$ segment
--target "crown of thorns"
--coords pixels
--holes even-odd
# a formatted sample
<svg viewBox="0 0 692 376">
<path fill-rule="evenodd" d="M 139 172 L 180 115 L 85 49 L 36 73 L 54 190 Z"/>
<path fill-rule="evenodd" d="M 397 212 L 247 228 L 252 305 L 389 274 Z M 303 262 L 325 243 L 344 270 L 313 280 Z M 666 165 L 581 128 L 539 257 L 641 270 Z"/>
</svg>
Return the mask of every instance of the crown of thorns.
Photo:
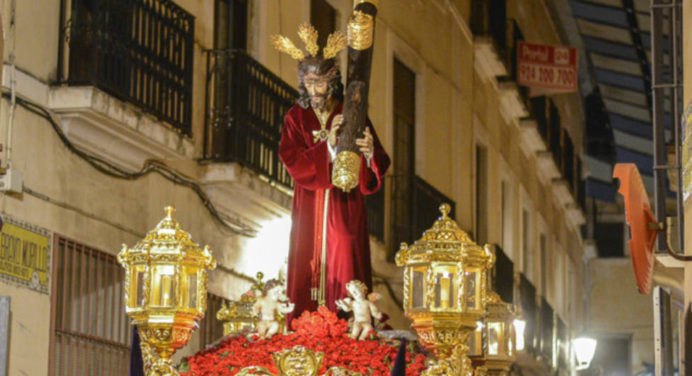
<svg viewBox="0 0 692 376">
<path fill-rule="evenodd" d="M 298 35 L 305 45 L 305 49 L 309 56 L 317 57 L 319 52 L 319 47 L 317 43 L 318 37 L 318 32 L 312 25 L 305 23 L 299 26 Z M 304 52 L 300 49 L 287 37 L 280 35 L 274 35 L 271 37 L 273 45 L 276 49 L 289 55 L 294 59 L 301 62 L 306 56 Z M 347 46 L 347 38 L 341 31 L 337 31 L 329 35 L 326 46 L 323 48 L 322 55 L 325 59 L 329 59 L 333 58 L 343 49 Z"/>
</svg>

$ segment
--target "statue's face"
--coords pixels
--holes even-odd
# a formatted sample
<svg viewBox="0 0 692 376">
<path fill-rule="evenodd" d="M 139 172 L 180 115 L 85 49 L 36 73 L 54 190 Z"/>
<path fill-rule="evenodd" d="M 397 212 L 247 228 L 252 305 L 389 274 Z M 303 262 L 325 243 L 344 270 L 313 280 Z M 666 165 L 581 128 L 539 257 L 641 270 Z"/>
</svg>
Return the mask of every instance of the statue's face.
<svg viewBox="0 0 692 376">
<path fill-rule="evenodd" d="M 351 295 L 354 299 L 362 299 L 363 297 L 363 292 L 358 286 L 354 285 L 350 285 L 348 288 L 348 290 Z"/>
<path fill-rule="evenodd" d="M 310 97 L 311 106 L 317 110 L 324 110 L 329 96 L 329 82 L 325 76 L 311 72 L 304 75 L 304 85 Z"/>
</svg>

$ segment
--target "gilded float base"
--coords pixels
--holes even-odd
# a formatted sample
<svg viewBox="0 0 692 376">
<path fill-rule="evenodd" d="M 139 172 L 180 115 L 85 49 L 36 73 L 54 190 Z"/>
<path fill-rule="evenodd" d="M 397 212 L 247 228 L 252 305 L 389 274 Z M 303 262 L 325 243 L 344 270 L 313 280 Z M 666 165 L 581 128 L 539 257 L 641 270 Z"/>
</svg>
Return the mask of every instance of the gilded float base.
<svg viewBox="0 0 692 376">
<path fill-rule="evenodd" d="M 442 359 L 429 361 L 428 366 L 421 374 L 421 376 L 484 376 L 488 375 L 486 367 L 481 366 L 474 368 L 470 360 L 466 355 L 468 348 L 466 345 L 458 345 L 452 352 L 450 356 Z"/>
<path fill-rule="evenodd" d="M 263 367 L 253 366 L 242 368 L 236 376 L 254 375 L 271 376 L 317 376 L 324 359 L 324 352 L 314 352 L 313 350 L 304 348 L 303 346 L 298 345 L 293 348 L 273 353 L 272 357 L 279 372 L 275 374 Z M 341 367 L 332 367 L 323 375 L 328 376 L 363 376 L 360 374 Z"/>
<path fill-rule="evenodd" d="M 357 153 L 350 151 L 341 151 L 336 157 L 333 164 L 332 177 L 332 183 L 343 191 L 345 192 L 349 192 L 354 188 L 358 186 L 359 179 L 360 157 Z"/>
<path fill-rule="evenodd" d="M 155 351 L 151 348 L 147 342 L 141 342 L 140 346 L 142 351 L 143 369 L 145 376 L 179 376 L 178 372 L 175 368 L 171 359 L 169 358 L 162 358 L 158 356 Z"/>
</svg>

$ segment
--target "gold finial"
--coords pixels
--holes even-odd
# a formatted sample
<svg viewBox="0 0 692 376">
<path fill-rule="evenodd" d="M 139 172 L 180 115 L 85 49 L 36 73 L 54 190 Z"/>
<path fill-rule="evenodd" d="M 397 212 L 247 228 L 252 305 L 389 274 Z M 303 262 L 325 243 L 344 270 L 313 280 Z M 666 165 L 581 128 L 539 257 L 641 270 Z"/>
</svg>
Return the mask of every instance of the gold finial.
<svg viewBox="0 0 692 376">
<path fill-rule="evenodd" d="M 449 213 L 451 209 L 450 205 L 448 203 L 444 203 L 440 205 L 439 209 L 442 214 L 442 218 L 447 218 Z"/>
<path fill-rule="evenodd" d="M 318 32 L 313 26 L 306 22 L 299 26 L 298 34 L 300 38 L 305 44 L 305 48 L 309 54 L 313 56 L 317 56 L 319 49 L 317 42 L 318 38 Z"/>
<path fill-rule="evenodd" d="M 169 205 L 165 207 L 164 210 L 168 219 L 172 218 L 172 214 L 174 213 L 175 209 L 173 206 Z"/>
<path fill-rule="evenodd" d="M 323 50 L 323 55 L 325 59 L 329 59 L 333 58 L 342 50 L 347 47 L 348 42 L 346 37 L 343 32 L 337 31 L 329 35 L 327 42 L 327 44 Z"/>
<path fill-rule="evenodd" d="M 288 38 L 284 36 L 278 35 L 273 35 L 271 38 L 273 46 L 278 50 L 285 53 L 289 54 L 295 60 L 301 61 L 305 58 L 303 51 L 297 48 L 292 41 Z"/>
</svg>

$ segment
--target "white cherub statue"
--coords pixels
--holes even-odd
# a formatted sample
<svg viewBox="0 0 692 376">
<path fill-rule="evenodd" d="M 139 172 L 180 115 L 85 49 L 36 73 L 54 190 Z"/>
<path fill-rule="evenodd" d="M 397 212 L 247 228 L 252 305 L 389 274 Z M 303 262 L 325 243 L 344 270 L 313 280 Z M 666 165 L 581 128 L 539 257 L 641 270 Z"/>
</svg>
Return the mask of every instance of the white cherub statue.
<svg viewBox="0 0 692 376">
<path fill-rule="evenodd" d="M 367 292 L 367 287 L 363 282 L 356 280 L 352 280 L 346 284 L 346 290 L 353 299 L 348 297 L 342 300 L 338 300 L 335 302 L 338 308 L 346 312 L 353 311 L 354 317 L 351 333 L 351 337 L 363 340 L 367 337 L 368 332 L 373 329 L 371 322 L 371 316 L 379 320 L 382 318 L 382 314 L 373 302 L 379 294 L 373 293 L 366 296 Z"/>
<path fill-rule="evenodd" d="M 259 316 L 259 320 L 257 327 L 259 338 L 268 339 L 278 332 L 280 328 L 280 320 L 284 320 L 284 315 L 294 310 L 294 304 L 289 301 L 282 284 L 279 280 L 273 279 L 266 282 L 263 291 L 262 296 L 257 297 L 252 309 L 255 316 Z"/>
</svg>

